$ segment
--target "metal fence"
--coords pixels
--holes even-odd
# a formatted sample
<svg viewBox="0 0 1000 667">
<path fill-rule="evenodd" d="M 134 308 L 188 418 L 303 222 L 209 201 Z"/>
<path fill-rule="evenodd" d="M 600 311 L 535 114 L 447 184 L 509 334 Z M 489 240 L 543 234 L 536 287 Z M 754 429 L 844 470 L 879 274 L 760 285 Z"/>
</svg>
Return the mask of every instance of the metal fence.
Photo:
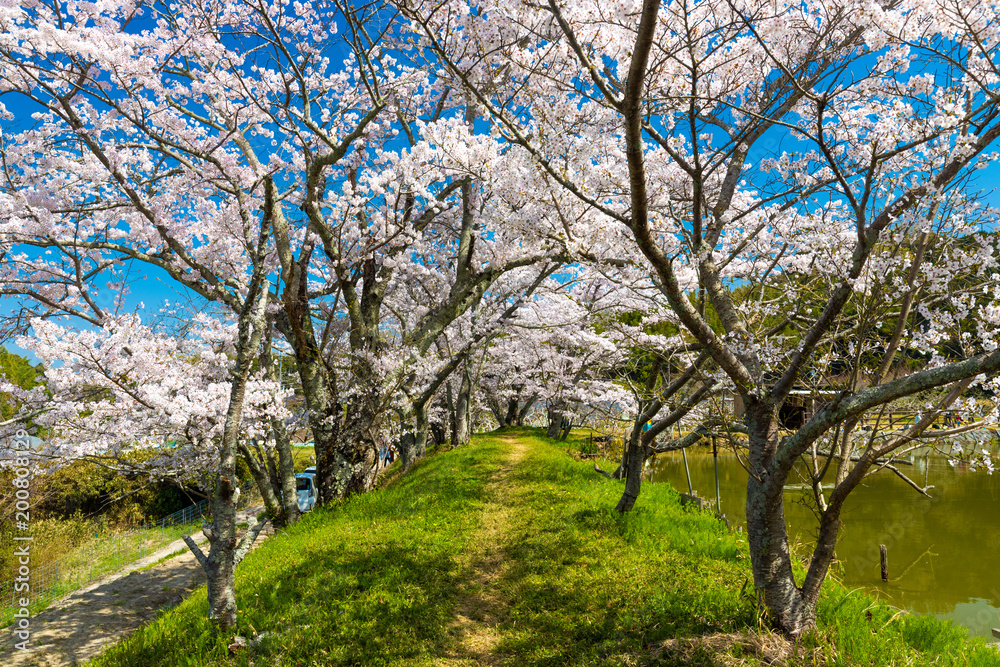
<svg viewBox="0 0 1000 667">
<path fill-rule="evenodd" d="M 192 533 L 211 517 L 211 507 L 208 500 L 203 500 L 158 520 L 93 542 L 67 556 L 40 565 L 30 564 L 30 589 L 27 593 L 16 591 L 17 579 L 0 582 L 0 627 L 5 627 L 13 622 L 19 598 L 28 597 L 31 603 L 29 608 L 33 616 L 52 602 L 124 568 L 130 563 L 150 555 L 183 535 Z M 259 500 L 259 492 L 254 487 L 251 492 L 241 495 L 236 509 L 244 509 Z"/>
</svg>

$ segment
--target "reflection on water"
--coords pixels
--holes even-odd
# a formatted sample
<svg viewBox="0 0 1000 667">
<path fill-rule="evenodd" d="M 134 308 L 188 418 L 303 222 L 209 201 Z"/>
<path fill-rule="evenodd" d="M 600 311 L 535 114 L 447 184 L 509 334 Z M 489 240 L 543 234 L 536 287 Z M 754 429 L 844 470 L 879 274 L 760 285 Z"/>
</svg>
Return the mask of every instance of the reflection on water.
<svg viewBox="0 0 1000 667">
<path fill-rule="evenodd" d="M 850 495 L 842 515 L 843 523 L 834 574 L 847 585 L 878 589 L 884 599 L 897 606 L 952 619 L 975 634 L 991 638 L 991 628 L 1000 626 L 1000 583 L 997 572 L 1000 561 L 1000 476 L 962 466 L 951 467 L 942 456 L 917 457 L 908 465 L 899 466 L 901 471 L 922 486 L 926 474 L 932 498 L 923 497 L 891 472 L 883 471 L 873 476 Z M 719 452 L 719 468 L 722 510 L 734 527 L 745 524 L 745 499 L 746 471 L 731 453 Z M 786 490 L 786 517 L 791 541 L 813 547 L 816 523 L 805 489 L 799 487 Z M 687 453 L 693 488 L 701 497 L 715 500 L 712 448 L 690 448 Z M 681 453 L 660 455 L 651 465 L 653 482 L 668 481 L 680 491 L 688 491 Z M 888 545 L 889 583 L 881 582 L 878 544 Z M 799 480 L 790 480 L 788 485 L 795 487 Z"/>
</svg>

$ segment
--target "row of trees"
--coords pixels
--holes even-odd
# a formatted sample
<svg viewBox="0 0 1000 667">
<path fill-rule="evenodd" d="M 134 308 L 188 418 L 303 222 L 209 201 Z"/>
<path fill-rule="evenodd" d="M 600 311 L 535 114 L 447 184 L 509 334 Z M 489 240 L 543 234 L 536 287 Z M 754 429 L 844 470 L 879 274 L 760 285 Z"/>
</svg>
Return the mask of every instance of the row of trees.
<svg viewBox="0 0 1000 667">
<path fill-rule="evenodd" d="M 293 357 L 303 422 L 315 444 L 321 505 L 373 487 L 380 438 L 396 423 L 405 464 L 422 455 L 442 403 L 454 414 L 453 443 L 466 442 L 477 392 L 502 424 L 518 423 L 535 401 L 545 401 L 553 426 L 572 419 L 573 406 L 627 410 L 634 420 L 621 511 L 630 510 L 639 494 L 639 466 L 650 453 L 690 445 L 706 434 L 746 436 L 748 533 L 755 586 L 779 629 L 794 635 L 813 624 L 817 596 L 832 559 L 844 499 L 861 481 L 919 438 L 934 416 L 976 386 L 990 392 L 997 367 L 997 236 L 975 190 L 974 168 L 990 165 L 1000 125 L 1000 42 L 993 3 L 813 0 L 788 5 L 725 0 L 543 3 L 488 2 L 278 3 L 249 0 L 222 5 L 182 1 L 166 3 L 36 4 L 0 8 L 0 243 L 5 330 L 47 363 L 48 387 L 18 394 L 27 415 L 52 429 L 51 456 L 110 456 L 124 448 L 169 443 L 154 474 L 211 478 L 215 518 L 207 567 L 211 616 L 224 628 L 236 623 L 233 571 L 248 538 L 237 540 L 233 502 L 236 457 L 248 461 L 275 521 L 294 522 L 288 391 L 275 362 Z M 793 578 L 781 493 L 797 461 L 810 465 L 820 518 L 819 537 L 804 582 Z M 159 328 L 125 310 L 125 295 L 137 272 L 156 275 L 192 295 L 203 315 Z M 902 397 L 929 391 L 936 397 L 920 422 L 897 436 L 879 439 L 857 431 L 860 418 Z M 837 394 L 792 434 L 781 433 L 777 416 L 793 390 L 812 386 L 836 389 Z M 714 405 L 722 391 L 741 396 L 744 420 L 723 420 Z M 690 435 L 673 441 L 664 434 L 683 420 Z"/>
</svg>

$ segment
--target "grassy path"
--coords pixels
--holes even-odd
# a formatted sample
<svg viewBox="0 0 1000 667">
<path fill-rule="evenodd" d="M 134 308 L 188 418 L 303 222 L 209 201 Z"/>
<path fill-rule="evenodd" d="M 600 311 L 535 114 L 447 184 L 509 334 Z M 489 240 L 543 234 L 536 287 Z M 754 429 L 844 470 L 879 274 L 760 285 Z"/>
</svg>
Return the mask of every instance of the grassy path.
<svg viewBox="0 0 1000 667">
<path fill-rule="evenodd" d="M 508 437 L 502 439 L 510 448 L 510 457 L 506 464 L 499 467 L 486 490 L 487 499 L 479 520 L 479 525 L 469 548 L 463 555 L 461 562 L 466 572 L 465 588 L 455 601 L 455 615 L 448 632 L 457 638 L 457 645 L 442 663 L 447 666 L 484 665 L 502 665 L 504 656 L 495 653 L 500 636 L 497 626 L 507 613 L 505 602 L 496 589 L 509 565 L 505 557 L 504 548 L 510 538 L 509 529 L 516 509 L 510 501 L 516 492 L 510 473 L 523 461 L 529 447 L 523 439 Z"/>
<path fill-rule="evenodd" d="M 477 436 L 472 445 L 433 456 L 385 488 L 308 515 L 300 524 L 271 538 L 244 561 L 236 575 L 241 634 L 254 642 L 252 648 L 230 654 L 227 639 L 213 637 L 205 616 L 204 589 L 92 662 L 95 666 L 234 665 L 465 667 L 475 665 L 529 667 L 581 666 L 822 664 L 839 665 L 992 665 L 1000 663 L 994 651 L 965 642 L 962 632 L 933 619 L 899 614 L 861 594 L 831 585 L 820 606 L 820 629 L 803 640 L 789 663 L 790 645 L 766 632 L 752 593 L 746 541 L 707 514 L 684 510 L 670 485 L 646 485 L 635 511 L 623 516 L 613 511 L 622 487 L 565 455 L 566 443 L 554 443 L 527 429 L 500 435 Z"/>
</svg>

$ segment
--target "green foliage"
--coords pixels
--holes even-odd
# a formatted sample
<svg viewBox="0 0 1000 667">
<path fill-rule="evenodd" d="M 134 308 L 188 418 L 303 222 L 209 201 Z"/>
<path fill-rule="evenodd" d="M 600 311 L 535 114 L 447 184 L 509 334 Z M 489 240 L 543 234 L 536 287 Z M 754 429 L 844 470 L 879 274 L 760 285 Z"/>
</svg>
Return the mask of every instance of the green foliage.
<svg viewBox="0 0 1000 667">
<path fill-rule="evenodd" d="M 43 382 L 43 370 L 41 364 L 33 367 L 28 359 L 9 351 L 5 348 L 0 347 L 0 374 L 17 386 L 23 389 L 31 389 Z M 15 414 L 19 406 L 19 402 L 12 400 L 10 393 L 0 392 L 0 419 L 9 419 Z"/>
<path fill-rule="evenodd" d="M 590 464 L 575 462 L 564 453 L 565 443 L 544 439 L 537 430 L 521 429 L 476 438 L 475 444 L 435 456 L 386 488 L 307 515 L 301 523 L 273 537 L 245 559 L 236 575 L 241 635 L 264 637 L 252 650 L 229 656 L 226 638 L 211 635 L 204 589 L 95 660 L 94 666 L 213 665 L 406 665 L 477 664 L 463 649 L 459 613 L 490 626 L 490 653 L 513 665 L 762 664 L 737 644 L 723 657 L 699 648 L 682 661 L 665 653 L 658 664 L 651 649 L 667 639 L 765 631 L 750 577 L 747 543 L 708 514 L 682 509 L 677 492 L 667 484 L 646 485 L 636 510 L 624 516 L 612 511 L 622 487 L 595 474 Z M 833 583 L 821 602 L 819 628 L 801 643 L 820 664 L 939 665 L 997 664 L 989 650 L 964 638 L 951 625 L 929 618 L 904 615 Z M 514 437 L 530 445 L 520 463 L 503 472 L 503 484 L 491 485 L 506 460 Z M 486 511 L 492 502 L 504 511 Z"/>
<path fill-rule="evenodd" d="M 35 500 L 33 511 L 40 517 L 67 519 L 78 514 L 97 517 L 100 522 L 114 526 L 141 524 L 149 520 L 170 514 L 199 500 L 200 496 L 191 496 L 176 485 L 168 482 L 151 482 L 147 475 L 140 472 L 125 474 L 88 460 L 78 460 L 35 478 L 33 492 Z M 126 460 L 137 463 L 156 456 L 156 451 L 133 451 L 123 455 Z"/>
</svg>

